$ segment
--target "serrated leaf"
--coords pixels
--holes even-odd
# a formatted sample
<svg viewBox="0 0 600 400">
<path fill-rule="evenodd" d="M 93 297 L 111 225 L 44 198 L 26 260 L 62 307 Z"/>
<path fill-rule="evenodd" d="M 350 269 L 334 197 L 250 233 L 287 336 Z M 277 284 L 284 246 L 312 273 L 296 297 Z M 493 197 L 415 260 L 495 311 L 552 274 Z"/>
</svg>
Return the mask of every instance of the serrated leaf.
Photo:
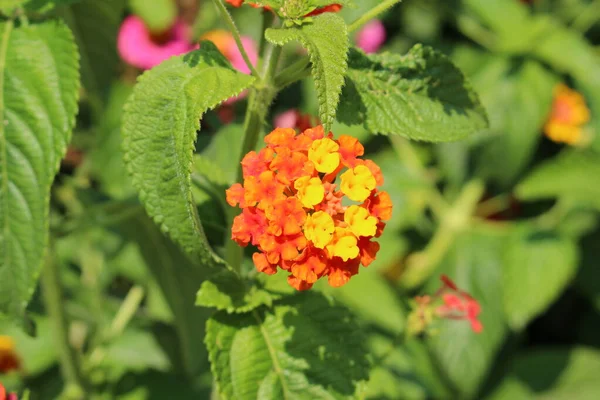
<svg viewBox="0 0 600 400">
<path fill-rule="evenodd" d="M 268 291 L 261 285 L 257 282 L 253 282 L 248 280 L 243 280 L 231 271 L 225 270 L 215 274 L 201 284 L 196 299 L 196 305 L 206 307 L 216 308 L 218 310 L 223 310 L 229 313 L 244 313 L 255 309 L 263 305 L 271 306 L 273 301 L 281 298 L 283 294 Z"/>
<path fill-rule="evenodd" d="M 338 118 L 342 122 L 349 124 L 364 123 L 368 130 L 374 133 L 401 135 L 412 139 L 438 142 L 456 140 L 488 127 L 486 112 L 480 104 L 479 98 L 461 72 L 445 55 L 427 46 L 416 45 L 404 56 L 388 53 L 377 55 L 366 55 L 358 49 L 350 49 L 346 85 L 343 91 Z"/>
<path fill-rule="evenodd" d="M 0 46 L 0 145 L 0 282 L 11 282 L 0 286 L 0 311 L 14 315 L 21 315 L 34 290 L 43 260 L 48 236 L 49 191 L 61 159 L 65 153 L 75 121 L 79 81 L 77 49 L 72 34 L 63 23 L 56 21 L 24 27 L 14 28 L 11 21 L 1 24 L 2 42 Z"/>
<path fill-rule="evenodd" d="M 200 224 L 191 189 L 191 175 L 194 145 L 201 115 L 228 98 L 238 94 L 252 83 L 254 78 L 235 71 L 211 42 L 202 42 L 202 49 L 180 56 L 171 58 L 142 76 L 126 106 L 123 121 L 123 139 L 124 157 L 133 182 L 148 213 L 161 228 L 199 262 L 208 265 L 223 264 L 211 251 Z"/>
<path fill-rule="evenodd" d="M 80 52 L 82 83 L 87 92 L 88 99 L 97 107 L 105 101 L 116 73 L 119 61 L 117 50 L 117 35 L 125 7 L 125 0 L 85 0 L 59 10 L 59 14 L 63 17 L 73 32 Z"/>
<path fill-rule="evenodd" d="M 268 41 L 281 46 L 291 41 L 300 41 L 308 51 L 312 65 L 312 73 L 319 101 L 319 115 L 326 131 L 330 129 L 335 118 L 341 91 L 347 66 L 347 56 L 349 44 L 347 25 L 341 17 L 332 13 L 325 13 L 314 18 L 312 23 L 296 27 L 281 29 L 269 29 L 265 32 L 265 36 Z"/>
<path fill-rule="evenodd" d="M 547 233 L 525 229 L 516 233 L 510 240 L 505 251 L 504 264 L 502 278 L 504 291 L 503 296 L 504 309 L 509 325 L 516 330 L 522 329 L 528 322 L 546 309 L 562 292 L 574 276 L 578 263 L 578 250 L 576 245 L 572 240 Z"/>
<path fill-rule="evenodd" d="M 576 201 L 600 209 L 600 187 L 597 183 L 597 178 L 600 174 L 600 155 L 590 151 L 569 150 L 564 152 L 553 158 L 542 163 L 523 179 L 514 192 L 522 200 L 535 200 L 558 197 Z"/>
<path fill-rule="evenodd" d="M 270 309 L 260 309 L 247 314 L 228 314 L 221 312 L 213 316 L 207 324 L 206 342 L 213 373 L 217 381 L 221 398 L 225 400 L 284 399 L 354 399 L 362 381 L 368 378 L 369 364 L 366 357 L 365 339 L 345 308 L 335 305 L 323 295 L 314 292 L 299 294 L 285 299 L 277 303 Z"/>
<path fill-rule="evenodd" d="M 496 353 L 501 345 L 506 332 L 506 327 L 502 315 L 502 270 L 501 258 L 506 237 L 486 232 L 468 232 L 458 237 L 455 244 L 445 258 L 430 286 L 429 294 L 439 287 L 439 274 L 445 274 L 452 278 L 460 288 L 473 296 L 481 305 L 480 319 L 484 327 L 480 334 L 475 334 L 466 321 L 445 320 L 440 323 L 439 330 L 428 340 L 440 369 L 460 394 L 456 398 L 473 398 L 491 367 Z"/>
<path fill-rule="evenodd" d="M 188 376 L 196 376 L 206 365 L 206 351 L 199 338 L 202 336 L 209 311 L 195 306 L 194 301 L 199 283 L 205 280 L 211 272 L 208 268 L 192 263 L 181 249 L 161 233 L 156 225 L 141 211 L 122 221 L 118 228 L 124 235 L 139 246 L 139 250 L 149 270 L 156 280 L 174 316 L 174 325 L 179 340 L 178 349 L 182 365 Z"/>
</svg>

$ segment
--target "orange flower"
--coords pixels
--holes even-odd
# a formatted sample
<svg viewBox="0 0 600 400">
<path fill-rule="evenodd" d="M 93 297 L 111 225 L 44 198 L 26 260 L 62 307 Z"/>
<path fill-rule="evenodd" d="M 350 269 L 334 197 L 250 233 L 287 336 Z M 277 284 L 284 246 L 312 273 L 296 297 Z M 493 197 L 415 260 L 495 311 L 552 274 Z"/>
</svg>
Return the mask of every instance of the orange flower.
<svg viewBox="0 0 600 400">
<path fill-rule="evenodd" d="M 11 371 L 20 369 L 21 363 L 15 349 L 15 343 L 13 339 L 9 336 L 4 336 L 0 335 L 0 373 L 6 373 Z"/>
<path fill-rule="evenodd" d="M 288 283 L 299 290 L 309 289 L 320 277 L 328 276 L 329 284 L 335 287 L 346 284 L 353 275 L 358 273 L 360 265 L 368 266 L 375 258 L 380 246 L 371 240 L 381 234 L 385 226 L 384 221 L 391 217 L 391 201 L 388 193 L 379 191 L 377 187 L 382 180 L 381 171 L 372 161 L 360 159 L 364 152 L 362 145 L 354 138 L 342 136 L 336 141 L 331 133 L 326 135 L 321 125 L 298 134 L 292 129 L 276 129 L 265 137 L 266 147 L 259 152 L 250 152 L 242 161 L 244 183 L 231 186 L 227 191 L 227 202 L 233 206 L 239 205 L 243 212 L 233 220 L 232 239 L 242 246 L 251 244 L 258 247 L 252 258 L 258 271 L 273 275 L 279 268 L 289 272 Z M 360 204 L 341 205 L 344 196 Z"/>
<path fill-rule="evenodd" d="M 575 144 L 581 141 L 583 136 L 583 126 L 590 120 L 590 114 L 583 96 L 579 93 L 562 84 L 558 84 L 554 91 L 554 99 L 550 116 L 544 127 L 544 131 L 547 137 L 556 142 L 560 142 L 570 144 Z"/>
</svg>

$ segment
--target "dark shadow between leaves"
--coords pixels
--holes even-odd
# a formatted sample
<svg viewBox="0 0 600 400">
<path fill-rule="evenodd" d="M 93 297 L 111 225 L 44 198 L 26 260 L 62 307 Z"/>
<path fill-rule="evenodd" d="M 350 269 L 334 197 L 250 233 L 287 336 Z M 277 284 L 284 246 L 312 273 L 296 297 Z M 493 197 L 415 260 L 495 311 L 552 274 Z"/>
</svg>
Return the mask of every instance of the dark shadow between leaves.
<svg viewBox="0 0 600 400">
<path fill-rule="evenodd" d="M 556 350 L 557 351 L 546 350 L 528 354 L 530 355 L 517 360 L 513 368 L 514 375 L 536 393 L 544 392 L 552 388 L 556 384 L 557 380 L 565 371 L 568 367 L 573 353 L 571 352 Z"/>
</svg>

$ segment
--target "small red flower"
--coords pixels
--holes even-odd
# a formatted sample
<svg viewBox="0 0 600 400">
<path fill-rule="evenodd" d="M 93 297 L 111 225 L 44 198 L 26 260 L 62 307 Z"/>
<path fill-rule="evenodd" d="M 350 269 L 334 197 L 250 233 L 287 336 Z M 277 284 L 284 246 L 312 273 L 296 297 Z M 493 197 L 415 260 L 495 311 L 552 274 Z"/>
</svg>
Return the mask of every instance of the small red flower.
<svg viewBox="0 0 600 400">
<path fill-rule="evenodd" d="M 440 278 L 443 284 L 441 288 L 432 296 L 417 297 L 416 306 L 409 318 L 409 325 L 412 324 L 409 328 L 412 332 L 417 333 L 424 332 L 433 321 L 434 317 L 453 320 L 464 320 L 469 321 L 472 330 L 476 333 L 481 333 L 483 329 L 483 324 L 477 319 L 481 311 L 481 306 L 474 298 L 467 293 L 459 289 L 455 283 L 444 274 Z M 423 324 L 424 319 L 420 317 L 428 315 L 427 324 Z"/>
</svg>

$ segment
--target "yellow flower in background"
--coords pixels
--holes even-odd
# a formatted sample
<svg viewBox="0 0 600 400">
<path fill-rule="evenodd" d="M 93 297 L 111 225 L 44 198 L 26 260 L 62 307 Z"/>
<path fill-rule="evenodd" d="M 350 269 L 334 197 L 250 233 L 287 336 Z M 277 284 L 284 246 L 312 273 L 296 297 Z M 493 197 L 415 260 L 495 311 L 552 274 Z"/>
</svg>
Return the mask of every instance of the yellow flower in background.
<svg viewBox="0 0 600 400">
<path fill-rule="evenodd" d="M 583 135 L 583 127 L 590 119 L 590 113 L 584 98 L 581 94 L 561 83 L 554 89 L 554 99 L 550 116 L 544 127 L 544 131 L 547 137 L 555 142 L 571 144 L 575 144 L 581 142 Z"/>
<path fill-rule="evenodd" d="M 16 352 L 16 348 L 14 340 L 10 336 L 6 336 L 0 335 L 0 373 L 7 373 L 13 370 L 18 370 L 21 364 L 18 356 Z"/>
</svg>

